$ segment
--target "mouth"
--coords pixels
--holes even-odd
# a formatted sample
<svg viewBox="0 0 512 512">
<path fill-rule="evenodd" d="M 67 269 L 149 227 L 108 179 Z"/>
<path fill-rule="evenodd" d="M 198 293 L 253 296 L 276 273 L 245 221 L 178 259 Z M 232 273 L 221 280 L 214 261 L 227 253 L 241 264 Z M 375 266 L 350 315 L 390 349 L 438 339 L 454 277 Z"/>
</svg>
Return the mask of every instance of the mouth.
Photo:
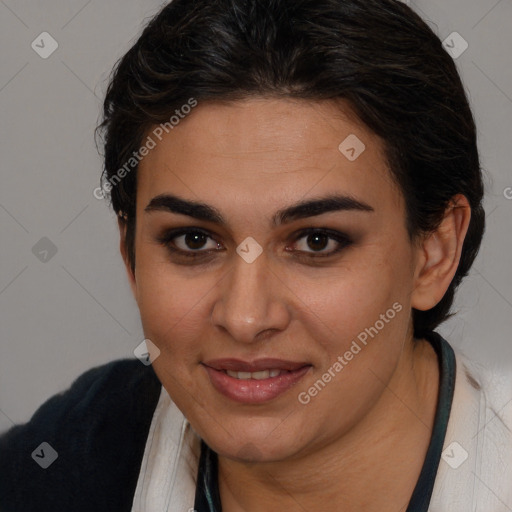
<svg viewBox="0 0 512 512">
<path fill-rule="evenodd" d="M 261 370 L 263 371 L 253 372 L 236 371 L 226 370 L 221 370 L 231 377 L 236 378 L 240 380 L 246 380 L 251 379 L 260 380 L 267 379 L 270 377 L 276 377 L 284 373 L 287 370 L 273 369 Z"/>
<path fill-rule="evenodd" d="M 215 390 L 224 396 L 238 403 L 253 404 L 264 403 L 277 398 L 299 382 L 312 367 L 309 363 L 266 358 L 250 362 L 234 359 L 220 359 L 207 361 L 202 364 L 206 371 Z"/>
</svg>

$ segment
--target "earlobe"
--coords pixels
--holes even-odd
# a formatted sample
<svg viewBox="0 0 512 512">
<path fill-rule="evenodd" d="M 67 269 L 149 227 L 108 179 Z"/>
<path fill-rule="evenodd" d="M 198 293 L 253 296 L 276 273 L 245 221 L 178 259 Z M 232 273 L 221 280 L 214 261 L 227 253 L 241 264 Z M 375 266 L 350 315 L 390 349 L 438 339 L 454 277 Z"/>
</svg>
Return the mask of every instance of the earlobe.
<svg viewBox="0 0 512 512">
<path fill-rule="evenodd" d="M 118 216 L 118 224 L 120 235 L 120 250 L 129 282 L 134 298 L 137 299 L 136 285 L 136 281 L 135 276 L 132 270 L 130 260 L 128 254 L 126 243 L 127 222 L 126 218 L 127 217 L 120 213 Z"/>
<path fill-rule="evenodd" d="M 426 311 L 436 306 L 443 297 L 453 279 L 458 267 L 465 237 L 469 226 L 471 211 L 467 198 L 460 194 L 453 197 L 445 212 L 444 218 L 437 229 L 425 237 L 418 248 L 419 254 L 415 275 L 415 284 L 411 299 L 412 307 L 418 310 Z"/>
</svg>

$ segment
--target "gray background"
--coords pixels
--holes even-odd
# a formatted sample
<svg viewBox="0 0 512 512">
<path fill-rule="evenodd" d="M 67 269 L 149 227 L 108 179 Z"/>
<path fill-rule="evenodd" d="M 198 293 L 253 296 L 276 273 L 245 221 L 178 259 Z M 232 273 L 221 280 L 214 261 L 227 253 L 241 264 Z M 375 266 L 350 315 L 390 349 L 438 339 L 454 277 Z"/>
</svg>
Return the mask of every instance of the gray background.
<svg viewBox="0 0 512 512">
<path fill-rule="evenodd" d="M 101 164 L 93 138 L 108 75 L 115 61 L 133 44 L 144 22 L 159 10 L 162 1 L 100 0 L 0 0 L 0 39 L 1 45 L 0 90 L 1 146 L 0 235 L 0 432 L 19 422 L 27 421 L 39 404 L 52 395 L 65 389 L 79 374 L 91 367 L 122 357 L 130 357 L 143 338 L 137 307 L 132 297 L 118 251 L 117 225 L 105 201 L 94 199 L 93 190 L 98 186 Z M 479 130 L 479 146 L 486 175 L 488 227 L 484 245 L 470 276 L 459 291 L 456 306 L 460 313 L 439 331 L 468 355 L 486 364 L 512 365 L 512 270 L 510 264 L 512 199 L 505 198 L 505 191 L 512 186 L 511 160 L 512 154 L 512 0 L 429 0 L 409 3 L 427 21 L 443 41 L 456 30 L 470 45 L 456 60 L 471 100 Z M 48 59 L 42 59 L 30 45 L 43 32 L 49 32 L 60 46 Z"/>
</svg>

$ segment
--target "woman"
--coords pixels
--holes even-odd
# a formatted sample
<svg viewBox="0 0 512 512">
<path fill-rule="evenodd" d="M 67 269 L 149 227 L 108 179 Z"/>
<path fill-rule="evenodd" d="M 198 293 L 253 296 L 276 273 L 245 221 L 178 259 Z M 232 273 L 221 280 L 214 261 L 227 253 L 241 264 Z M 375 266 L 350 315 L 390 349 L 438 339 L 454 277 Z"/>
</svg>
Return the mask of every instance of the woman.
<svg viewBox="0 0 512 512">
<path fill-rule="evenodd" d="M 499 411 L 508 387 L 458 353 L 434 330 L 448 317 L 456 289 L 476 258 L 484 230 L 483 191 L 473 118 L 456 67 L 435 34 L 410 8 L 395 0 L 264 0 L 175 0 L 163 8 L 116 67 L 104 104 L 105 175 L 97 196 L 109 195 L 119 220 L 121 251 L 147 340 L 138 353 L 142 361 L 118 361 L 88 371 L 66 392 L 44 403 L 28 424 L 14 427 L 0 439 L 0 510 L 252 511 L 281 510 L 448 511 L 511 511 L 512 421 Z M 47 460 L 50 452 L 54 461 L 44 470 L 35 458 Z"/>
</svg>

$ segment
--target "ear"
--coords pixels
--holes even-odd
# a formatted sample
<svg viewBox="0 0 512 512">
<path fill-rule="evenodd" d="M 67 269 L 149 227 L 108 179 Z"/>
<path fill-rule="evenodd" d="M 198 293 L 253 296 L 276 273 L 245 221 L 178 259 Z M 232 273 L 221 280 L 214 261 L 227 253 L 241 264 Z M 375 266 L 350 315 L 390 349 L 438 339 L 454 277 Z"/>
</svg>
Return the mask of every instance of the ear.
<svg viewBox="0 0 512 512">
<path fill-rule="evenodd" d="M 132 293 L 135 299 L 137 298 L 137 292 L 136 281 L 134 273 L 132 272 L 131 265 L 127 250 L 126 244 L 127 222 L 125 214 L 119 212 L 118 219 L 118 225 L 120 233 L 120 250 L 123 260 L 127 274 Z"/>
<path fill-rule="evenodd" d="M 444 217 L 438 229 L 424 238 L 418 248 L 419 253 L 415 273 L 415 284 L 411 298 L 412 307 L 419 310 L 426 311 L 436 306 L 442 299 L 454 277 L 459 263 L 463 244 L 468 228 L 471 216 L 471 208 L 466 197 L 460 194 L 453 197 L 445 212 Z"/>
</svg>

